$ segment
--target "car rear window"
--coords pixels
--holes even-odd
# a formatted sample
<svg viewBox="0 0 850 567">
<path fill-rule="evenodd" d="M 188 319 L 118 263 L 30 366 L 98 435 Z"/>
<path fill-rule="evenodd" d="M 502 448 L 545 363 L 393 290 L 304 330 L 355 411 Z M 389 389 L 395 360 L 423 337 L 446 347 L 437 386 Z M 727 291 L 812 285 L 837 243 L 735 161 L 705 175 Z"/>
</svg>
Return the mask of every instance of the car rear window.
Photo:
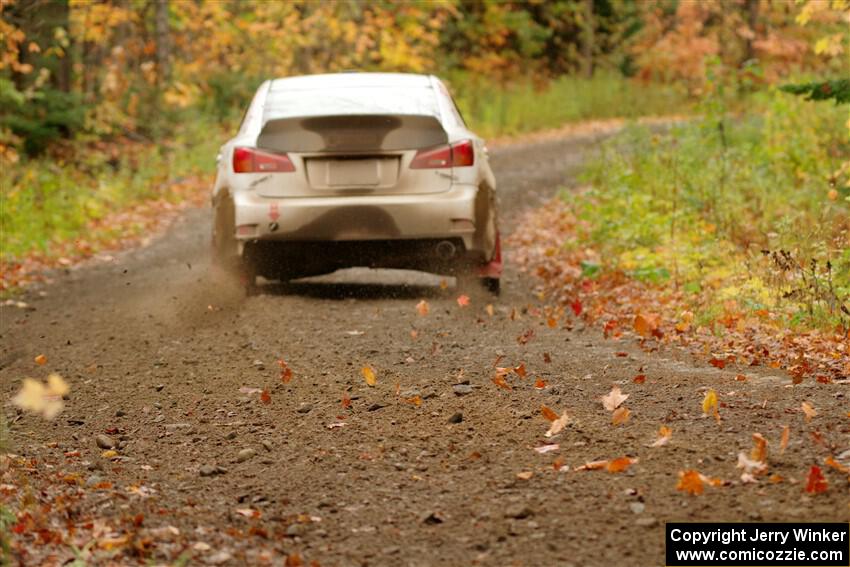
<svg viewBox="0 0 850 567">
<path fill-rule="evenodd" d="M 269 93 L 264 110 L 264 121 L 286 118 L 332 115 L 365 115 L 388 114 L 439 116 L 438 105 L 434 91 L 430 87 L 396 86 L 353 86 L 333 89 L 292 89 L 273 91 Z"/>
</svg>

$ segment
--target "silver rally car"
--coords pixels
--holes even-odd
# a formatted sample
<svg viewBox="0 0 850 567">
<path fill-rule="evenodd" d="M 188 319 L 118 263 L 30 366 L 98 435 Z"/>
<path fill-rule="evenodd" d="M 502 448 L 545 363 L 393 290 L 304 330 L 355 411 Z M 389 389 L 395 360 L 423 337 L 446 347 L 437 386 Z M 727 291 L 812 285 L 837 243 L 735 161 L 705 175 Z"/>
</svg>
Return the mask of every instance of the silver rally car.
<svg viewBox="0 0 850 567">
<path fill-rule="evenodd" d="M 240 270 L 249 293 L 256 290 L 257 276 L 274 280 L 286 280 L 322 274 L 349 267 L 402 268 L 459 276 L 463 282 L 475 278 L 491 292 L 498 293 L 502 266 L 497 214 L 496 184 L 483 140 L 468 129 L 444 85 L 437 77 L 412 74 L 368 73 L 339 73 L 268 80 L 259 87 L 236 135 L 221 147 L 212 201 L 214 213 L 213 244 L 215 258 L 220 264 Z"/>
</svg>

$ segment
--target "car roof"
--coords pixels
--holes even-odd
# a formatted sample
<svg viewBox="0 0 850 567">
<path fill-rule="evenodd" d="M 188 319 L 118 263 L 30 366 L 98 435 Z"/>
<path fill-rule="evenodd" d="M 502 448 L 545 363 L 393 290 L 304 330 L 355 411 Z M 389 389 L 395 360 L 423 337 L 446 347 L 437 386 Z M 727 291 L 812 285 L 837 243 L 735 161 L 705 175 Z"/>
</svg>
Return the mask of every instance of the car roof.
<svg viewBox="0 0 850 567">
<path fill-rule="evenodd" d="M 428 88 L 432 85 L 430 76 L 421 74 L 399 73 L 346 72 L 344 73 L 320 74 L 279 78 L 272 81 L 270 87 L 270 92 L 298 90 L 330 89 L 352 87 L 387 87 Z"/>
</svg>

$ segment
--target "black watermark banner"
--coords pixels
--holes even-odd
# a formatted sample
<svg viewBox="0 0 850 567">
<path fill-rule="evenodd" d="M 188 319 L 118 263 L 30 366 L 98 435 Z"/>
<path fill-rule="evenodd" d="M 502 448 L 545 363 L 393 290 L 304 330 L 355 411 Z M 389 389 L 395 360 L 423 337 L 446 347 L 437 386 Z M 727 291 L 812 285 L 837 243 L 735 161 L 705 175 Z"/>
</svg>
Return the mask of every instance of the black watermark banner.
<svg viewBox="0 0 850 567">
<path fill-rule="evenodd" d="M 666 566 L 671 567 L 709 567 L 718 566 L 741 567 L 850 567 L 850 524 L 844 523 L 666 523 Z"/>
</svg>

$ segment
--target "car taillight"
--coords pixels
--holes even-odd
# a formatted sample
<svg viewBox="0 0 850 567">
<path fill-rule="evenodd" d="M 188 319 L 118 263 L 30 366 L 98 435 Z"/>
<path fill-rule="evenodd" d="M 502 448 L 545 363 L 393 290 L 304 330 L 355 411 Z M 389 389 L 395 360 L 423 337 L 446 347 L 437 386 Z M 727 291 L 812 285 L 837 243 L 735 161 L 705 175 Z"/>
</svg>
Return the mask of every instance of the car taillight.
<svg viewBox="0 0 850 567">
<path fill-rule="evenodd" d="M 410 169 L 424 169 L 458 167 L 470 166 L 474 164 L 474 147 L 472 141 L 468 140 L 464 140 L 454 144 L 419 150 L 410 164 Z"/>
<path fill-rule="evenodd" d="M 279 154 L 263 151 L 255 148 L 245 147 L 235 147 L 233 155 L 233 168 L 236 173 L 290 172 L 294 172 L 295 168 L 292 162 L 286 154 Z"/>
</svg>

